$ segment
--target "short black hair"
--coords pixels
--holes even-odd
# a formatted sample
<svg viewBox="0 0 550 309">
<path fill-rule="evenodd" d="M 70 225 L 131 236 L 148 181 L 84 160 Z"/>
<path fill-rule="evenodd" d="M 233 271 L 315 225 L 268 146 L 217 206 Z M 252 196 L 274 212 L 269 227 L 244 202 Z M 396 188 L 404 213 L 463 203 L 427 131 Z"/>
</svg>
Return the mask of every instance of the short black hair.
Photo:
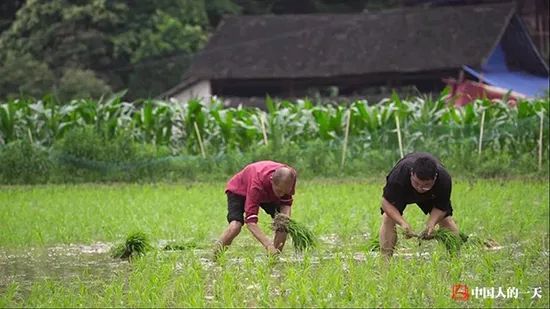
<svg viewBox="0 0 550 309">
<path fill-rule="evenodd" d="M 437 174 L 437 162 L 431 158 L 427 157 L 419 157 L 414 163 L 412 168 L 412 172 L 421 180 L 432 180 L 436 178 Z"/>
</svg>

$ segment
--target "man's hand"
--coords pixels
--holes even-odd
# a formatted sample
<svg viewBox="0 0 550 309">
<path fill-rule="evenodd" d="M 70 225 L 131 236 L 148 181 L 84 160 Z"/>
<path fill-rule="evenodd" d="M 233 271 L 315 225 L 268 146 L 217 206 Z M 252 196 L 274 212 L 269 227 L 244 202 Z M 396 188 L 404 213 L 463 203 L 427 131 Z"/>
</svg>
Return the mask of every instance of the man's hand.
<svg viewBox="0 0 550 309">
<path fill-rule="evenodd" d="M 412 229 L 412 227 L 406 222 L 404 222 L 400 225 L 402 229 L 406 239 L 408 239 L 417 236 Z"/>
<path fill-rule="evenodd" d="M 280 207 L 280 211 L 275 217 L 273 223 L 275 230 L 273 241 L 275 248 L 279 250 L 279 253 L 282 252 L 284 246 L 287 238 L 288 227 L 290 220 L 291 207 L 287 205 L 283 205 Z"/>
<path fill-rule="evenodd" d="M 434 227 L 435 229 L 434 225 L 428 224 L 425 229 L 419 236 L 421 239 L 430 240 L 428 239 L 433 239 L 434 236 L 433 235 Z"/>
<path fill-rule="evenodd" d="M 398 209 L 384 198 L 382 200 L 382 209 L 387 216 L 398 224 L 403 230 L 404 235 L 405 233 L 405 238 L 408 238 L 407 239 L 412 237 L 417 236 L 413 231 L 412 228 L 405 220 L 402 216 Z"/>
</svg>

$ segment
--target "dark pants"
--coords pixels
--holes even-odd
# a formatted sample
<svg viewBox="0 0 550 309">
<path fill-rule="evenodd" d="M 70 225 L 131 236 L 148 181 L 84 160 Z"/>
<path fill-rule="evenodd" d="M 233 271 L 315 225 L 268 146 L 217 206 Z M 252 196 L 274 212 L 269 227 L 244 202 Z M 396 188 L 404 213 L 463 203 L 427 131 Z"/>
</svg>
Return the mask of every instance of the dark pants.
<svg viewBox="0 0 550 309">
<path fill-rule="evenodd" d="M 432 202 L 427 201 L 425 202 L 420 202 L 416 203 L 423 212 L 423 213 L 427 215 L 430 214 L 430 213 L 434 206 Z M 450 200 L 449 203 L 446 209 L 441 209 L 447 213 L 444 217 L 452 216 L 453 212 L 453 210 Z M 400 205 L 394 205 L 398 210 L 402 216 L 404 211 L 407 206 L 407 204 L 404 204 Z M 380 208 L 381 214 L 385 213 L 384 212 L 382 208 Z"/>
<path fill-rule="evenodd" d="M 227 220 L 229 223 L 233 221 L 238 221 L 244 224 L 244 210 L 246 197 L 235 194 L 231 192 L 226 192 L 227 196 L 228 205 L 228 209 Z M 263 203 L 259 205 L 263 210 L 273 218 L 280 210 L 280 205 L 275 203 Z"/>
</svg>

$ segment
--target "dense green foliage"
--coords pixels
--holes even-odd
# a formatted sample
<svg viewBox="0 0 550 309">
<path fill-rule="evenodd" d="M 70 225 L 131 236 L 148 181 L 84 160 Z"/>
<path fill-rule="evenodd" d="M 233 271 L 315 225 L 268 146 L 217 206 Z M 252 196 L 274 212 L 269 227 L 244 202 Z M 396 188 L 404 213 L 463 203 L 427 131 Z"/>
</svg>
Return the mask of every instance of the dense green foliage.
<svg viewBox="0 0 550 309">
<path fill-rule="evenodd" d="M 438 156 L 451 171 L 464 175 L 476 174 L 485 177 L 533 174 L 548 175 L 548 100 L 522 101 L 513 107 L 500 102 L 478 100 L 464 107 L 455 107 L 448 104 L 443 93 L 440 98 L 420 97 L 401 99 L 395 95 L 374 105 L 361 101 L 336 105 L 316 104 L 306 99 L 293 102 L 268 100 L 268 111 L 252 108 L 223 108 L 220 101 L 203 102 L 191 101 L 183 105 L 173 102 L 147 100 L 131 103 L 123 101 L 119 95 L 99 100 L 75 100 L 61 107 L 51 95 L 39 101 L 18 99 L 0 103 L 0 138 L 5 145 L 0 147 L 0 181 L 4 183 L 25 183 L 30 179 L 36 182 L 177 180 L 183 178 L 209 178 L 224 179 L 251 161 L 268 159 L 286 162 L 296 167 L 302 176 L 363 175 L 378 175 L 387 171 L 404 152 L 429 151 Z"/>
<path fill-rule="evenodd" d="M 98 98 L 104 94 L 127 89 L 126 98 L 150 98 L 158 95 L 179 83 L 193 56 L 204 44 L 224 15 L 233 14 L 267 14 L 333 12 L 360 12 L 365 8 L 378 8 L 394 5 L 398 2 L 355 0 L 344 4 L 323 0 L 294 1 L 278 0 L 259 1 L 251 0 L 164 0 L 117 1 L 97 0 L 78 1 L 62 0 L 11 0 L 0 3 L 0 99 L 27 96 L 41 97 L 51 92 L 63 102 L 76 98 Z"/>
<path fill-rule="evenodd" d="M 208 21 L 203 1 L 181 1 L 177 0 L 155 1 L 109 1 L 101 0 L 79 1 L 57 0 L 50 1 L 28 0 L 23 4 L 9 28 L 0 34 L 0 72 L 7 72 L 0 77 L 0 92 L 3 97 L 17 97 L 21 95 L 41 96 L 52 91 L 63 101 L 76 97 L 96 98 L 117 89 L 129 89 L 133 97 L 145 97 L 155 95 L 165 90 L 179 79 L 192 54 L 198 50 L 206 41 L 208 29 Z M 152 58 L 176 56 L 176 58 L 151 65 Z M 155 79 L 148 81 L 156 68 Z M 37 75 L 35 69 L 39 69 L 41 74 Z M 157 69 L 160 64 L 163 70 Z"/>
</svg>

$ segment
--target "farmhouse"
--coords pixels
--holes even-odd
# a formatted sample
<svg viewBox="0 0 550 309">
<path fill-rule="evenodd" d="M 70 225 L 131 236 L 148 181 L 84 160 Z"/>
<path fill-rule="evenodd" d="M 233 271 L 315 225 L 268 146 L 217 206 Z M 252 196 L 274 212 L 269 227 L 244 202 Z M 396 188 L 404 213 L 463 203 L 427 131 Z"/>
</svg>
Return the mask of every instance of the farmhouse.
<svg viewBox="0 0 550 309">
<path fill-rule="evenodd" d="M 283 97 L 309 96 L 312 91 L 337 91 L 338 95 L 348 96 L 371 94 L 380 89 L 395 89 L 413 87 L 420 92 L 439 92 L 446 86 L 445 82 L 460 76 L 494 86 L 512 90 L 527 97 L 542 94 L 548 87 L 548 66 L 538 52 L 513 4 L 499 4 L 434 7 L 410 7 L 373 13 L 347 14 L 232 16 L 223 20 L 203 51 L 198 54 L 180 84 L 163 94 L 164 98 L 170 97 L 184 102 L 194 97 L 207 98 L 214 95 L 226 98 Z"/>
</svg>

